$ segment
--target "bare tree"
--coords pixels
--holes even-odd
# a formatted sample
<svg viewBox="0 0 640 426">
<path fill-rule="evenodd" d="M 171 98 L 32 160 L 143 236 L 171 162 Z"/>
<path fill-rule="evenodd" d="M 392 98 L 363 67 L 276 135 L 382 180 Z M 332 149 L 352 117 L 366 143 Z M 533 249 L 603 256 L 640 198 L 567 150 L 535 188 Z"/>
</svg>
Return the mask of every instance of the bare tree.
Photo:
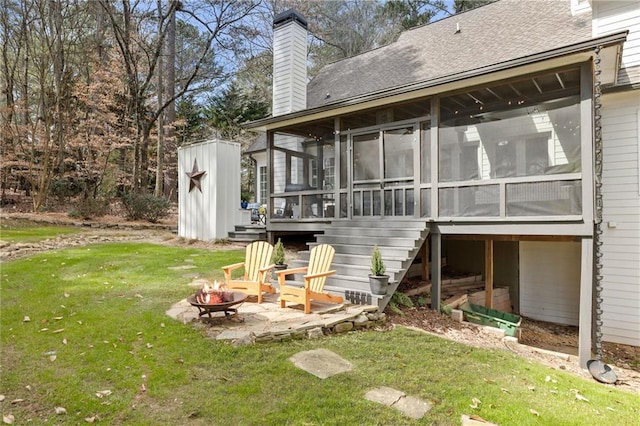
<svg viewBox="0 0 640 426">
<path fill-rule="evenodd" d="M 205 62 L 214 58 L 224 64 L 224 54 L 234 48 L 232 33 L 241 27 L 242 19 L 256 7 L 256 2 L 243 2 L 215 0 L 201 3 L 197 2 L 189 3 L 189 10 L 179 2 L 170 2 L 168 7 L 158 19 L 157 32 L 154 37 L 142 31 L 153 16 L 153 11 L 146 9 L 139 3 L 131 3 L 125 0 L 117 5 L 106 0 L 99 0 L 107 15 L 127 73 L 128 97 L 130 111 L 135 127 L 133 178 L 132 186 L 134 191 L 139 192 L 146 191 L 148 183 L 148 155 L 151 132 L 161 114 L 180 97 L 207 81 L 222 81 L 229 76 L 222 70 L 215 75 L 203 76 L 201 71 Z M 201 47 L 188 70 L 179 77 L 180 83 L 175 93 L 167 95 L 162 103 L 149 102 L 149 98 L 154 89 L 155 73 L 161 71 L 159 64 L 165 40 L 169 31 L 171 18 L 175 11 L 194 22 L 202 31 Z"/>
</svg>

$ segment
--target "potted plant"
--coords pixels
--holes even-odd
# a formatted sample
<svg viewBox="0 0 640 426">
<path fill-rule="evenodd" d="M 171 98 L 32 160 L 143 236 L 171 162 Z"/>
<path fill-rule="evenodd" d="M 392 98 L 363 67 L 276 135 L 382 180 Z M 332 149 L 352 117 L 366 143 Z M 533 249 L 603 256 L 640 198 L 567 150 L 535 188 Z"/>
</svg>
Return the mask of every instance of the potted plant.
<svg viewBox="0 0 640 426">
<path fill-rule="evenodd" d="M 275 265 L 275 270 L 282 270 L 287 269 L 288 264 L 285 264 L 285 249 L 283 243 L 279 237 L 278 240 L 274 247 L 273 253 L 272 260 Z"/>
<path fill-rule="evenodd" d="M 387 293 L 389 276 L 385 274 L 386 269 L 379 249 L 377 245 L 374 246 L 371 258 L 371 274 L 368 276 L 372 294 L 383 295 Z"/>
</svg>

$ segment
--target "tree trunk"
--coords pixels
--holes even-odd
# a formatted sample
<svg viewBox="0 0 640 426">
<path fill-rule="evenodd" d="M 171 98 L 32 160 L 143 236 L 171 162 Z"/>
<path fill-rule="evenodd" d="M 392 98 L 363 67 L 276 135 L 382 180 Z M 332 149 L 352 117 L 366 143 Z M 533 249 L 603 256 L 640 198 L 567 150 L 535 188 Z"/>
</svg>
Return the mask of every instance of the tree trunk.
<svg viewBox="0 0 640 426">
<path fill-rule="evenodd" d="M 159 197 L 163 195 L 163 179 L 164 163 L 163 159 L 164 155 L 164 113 L 161 112 L 157 120 L 157 126 L 158 132 L 156 154 L 156 171 L 154 196 Z M 158 108 L 161 108 L 164 102 L 163 97 L 164 86 L 163 81 L 163 59 L 162 54 L 158 57 L 157 76 L 157 86 L 156 90 L 157 94 L 157 102 Z M 157 0 L 158 22 L 158 34 L 162 34 L 162 0 Z M 161 51 L 165 51 L 164 50 L 161 46 Z"/>
<path fill-rule="evenodd" d="M 171 101 L 166 110 L 166 122 L 168 126 L 165 136 L 165 146 L 173 153 L 177 148 L 175 141 L 175 124 L 176 118 L 175 99 L 175 72 L 176 50 L 176 8 L 177 10 L 176 0 L 172 0 L 172 10 L 169 18 L 167 38 L 167 62 L 166 66 L 167 70 L 166 89 L 168 96 Z M 168 188 L 166 194 L 168 199 L 173 192 L 173 188 Z M 163 180 L 164 178 L 164 169 L 163 171 Z M 170 182 L 175 179 L 169 179 Z"/>
</svg>

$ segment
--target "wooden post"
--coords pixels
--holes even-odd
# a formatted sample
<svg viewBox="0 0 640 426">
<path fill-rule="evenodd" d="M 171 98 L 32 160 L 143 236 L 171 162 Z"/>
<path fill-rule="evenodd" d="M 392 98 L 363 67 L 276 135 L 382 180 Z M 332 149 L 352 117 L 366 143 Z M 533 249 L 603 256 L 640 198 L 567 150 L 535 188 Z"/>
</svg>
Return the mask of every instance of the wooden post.
<svg viewBox="0 0 640 426">
<path fill-rule="evenodd" d="M 428 238 L 424 241 L 421 252 L 422 256 L 421 255 L 422 269 L 422 274 L 421 278 L 424 282 L 429 280 L 429 249 Z"/>
<path fill-rule="evenodd" d="M 488 309 L 493 307 L 493 278 L 494 274 L 493 265 L 493 240 L 487 239 L 489 240 L 485 240 L 485 305 Z"/>
<path fill-rule="evenodd" d="M 441 234 L 437 233 L 433 233 L 431 236 L 431 280 L 432 284 L 431 289 L 431 306 L 432 310 L 440 311 L 441 283 Z"/>
</svg>

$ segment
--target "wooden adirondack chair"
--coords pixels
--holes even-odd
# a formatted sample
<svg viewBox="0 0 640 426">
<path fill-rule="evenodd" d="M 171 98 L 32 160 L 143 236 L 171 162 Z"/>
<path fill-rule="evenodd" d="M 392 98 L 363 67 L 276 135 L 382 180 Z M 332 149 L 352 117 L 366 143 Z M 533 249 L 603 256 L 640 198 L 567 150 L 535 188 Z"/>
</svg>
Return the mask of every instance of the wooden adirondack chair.
<svg viewBox="0 0 640 426">
<path fill-rule="evenodd" d="M 276 292 L 275 288 L 266 280 L 270 277 L 269 272 L 274 266 L 272 263 L 273 246 L 269 243 L 265 241 L 256 241 L 247 245 L 246 250 L 245 262 L 238 263 L 222 267 L 224 274 L 227 288 L 230 290 L 237 290 L 252 295 L 257 295 L 258 299 L 258 304 L 262 302 L 264 292 L 272 293 Z M 244 274 L 242 279 L 232 279 L 232 271 L 244 267 Z"/>
<path fill-rule="evenodd" d="M 280 271 L 276 271 L 280 288 L 280 304 L 283 309 L 286 305 L 287 301 L 304 305 L 304 313 L 307 314 L 311 312 L 310 304 L 311 300 L 316 300 L 325 301 L 333 303 L 341 303 L 345 300 L 341 297 L 324 292 L 324 287 L 327 277 L 336 273 L 336 270 L 329 270 L 336 250 L 328 244 L 322 244 L 312 248 L 308 266 Z M 285 284 L 285 276 L 291 274 L 304 274 L 304 287 L 299 287 Z"/>
</svg>

